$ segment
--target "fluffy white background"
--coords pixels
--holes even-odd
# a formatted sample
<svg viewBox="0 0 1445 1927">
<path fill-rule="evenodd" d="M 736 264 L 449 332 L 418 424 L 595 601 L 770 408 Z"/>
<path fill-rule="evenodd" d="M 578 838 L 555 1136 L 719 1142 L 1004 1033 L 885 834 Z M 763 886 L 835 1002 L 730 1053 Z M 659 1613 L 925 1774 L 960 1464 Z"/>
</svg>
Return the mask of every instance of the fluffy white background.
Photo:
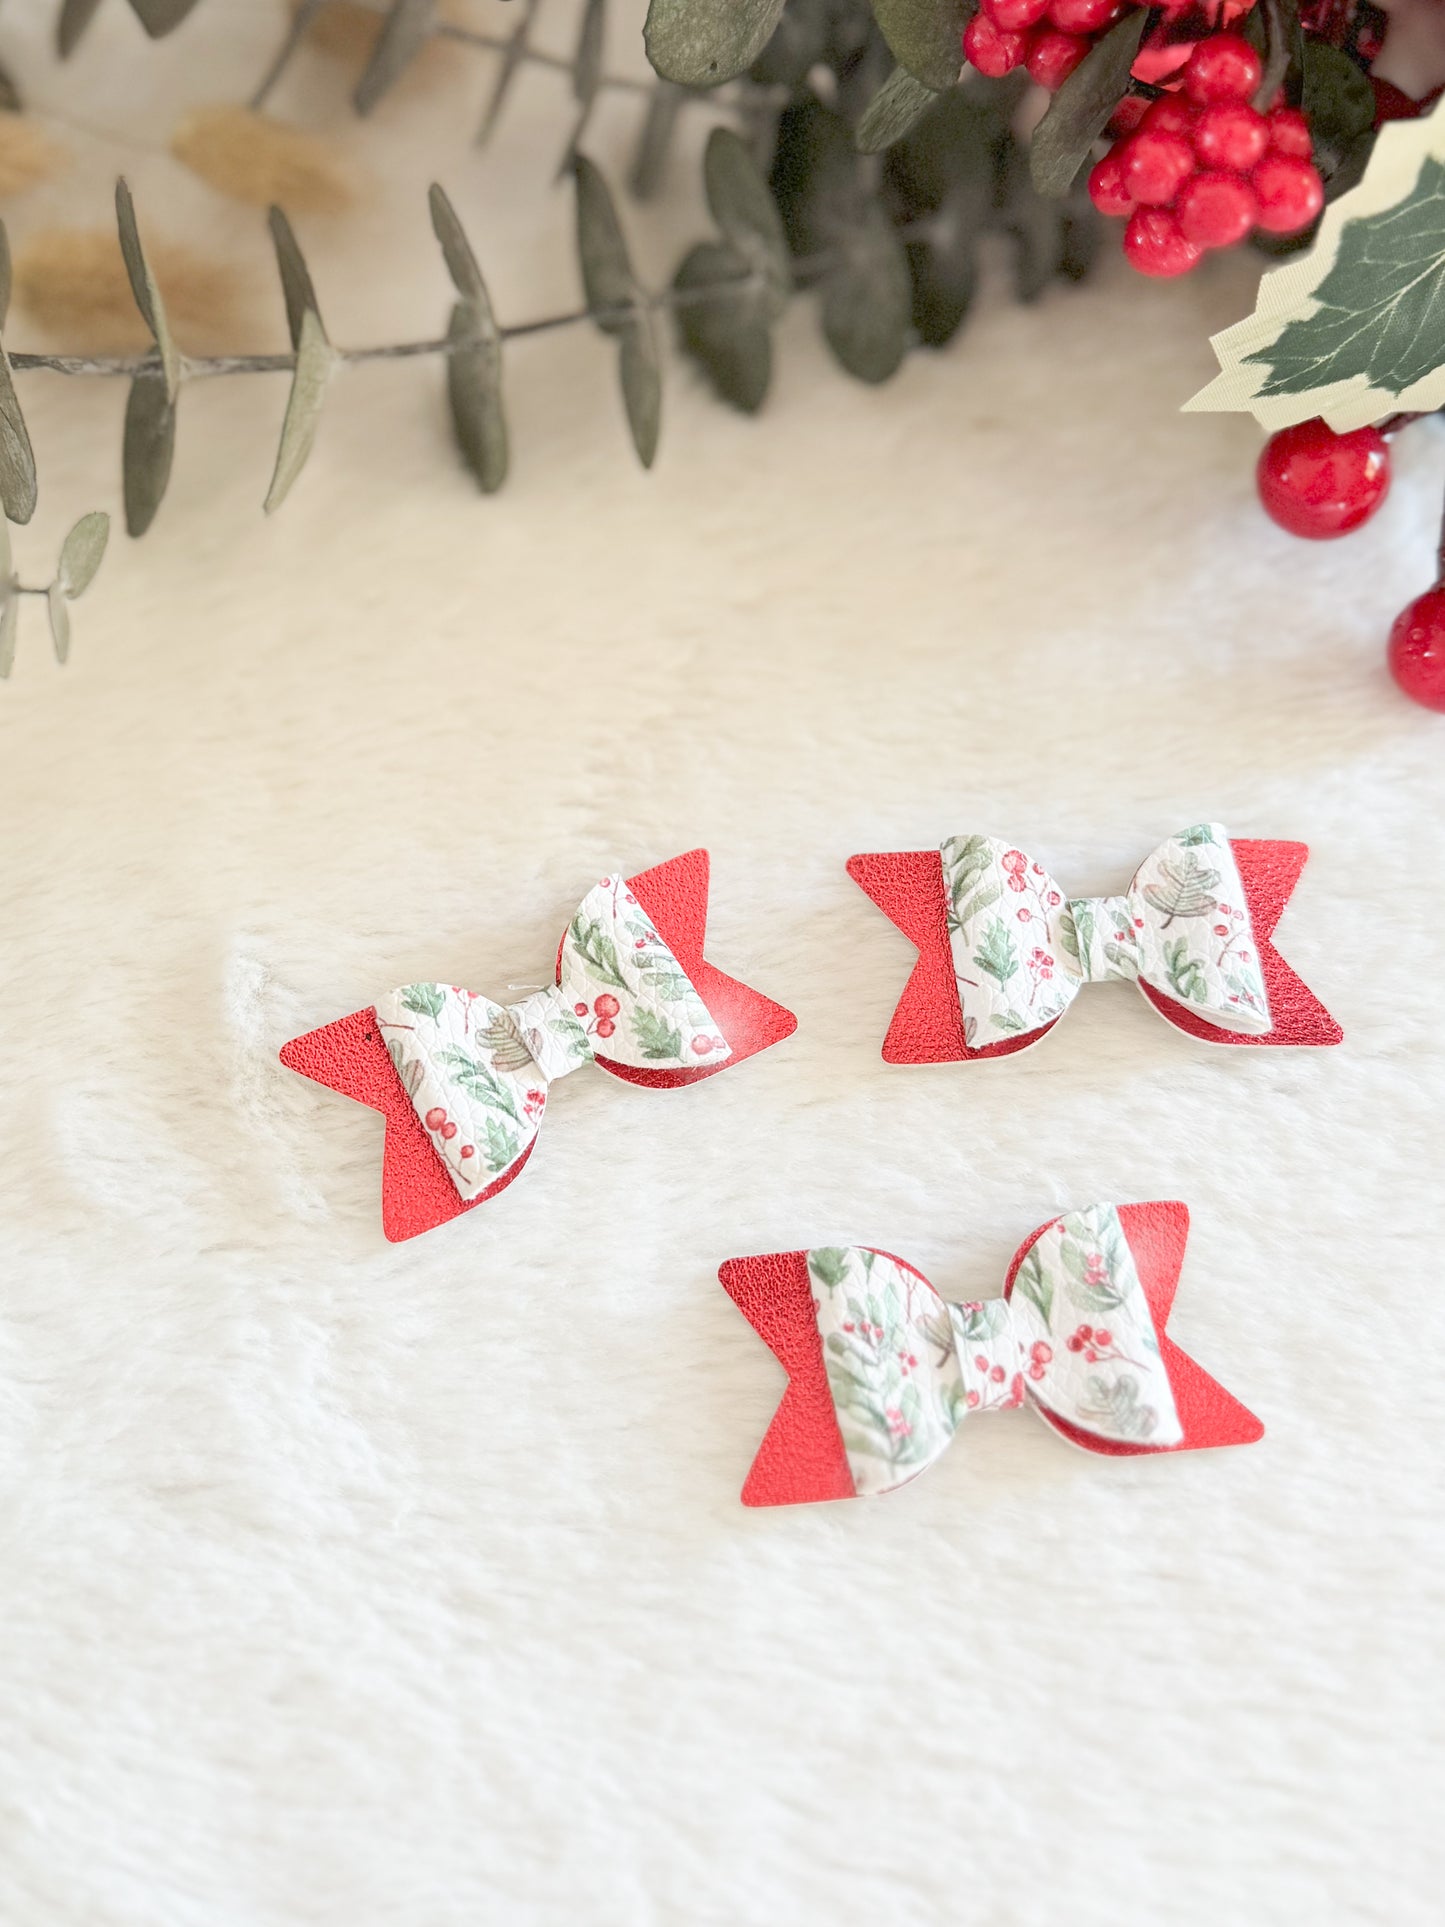
<svg viewBox="0 0 1445 1927">
<path fill-rule="evenodd" d="M 605 341 L 579 330 L 517 344 L 508 356 L 514 478 L 483 503 L 453 462 L 433 367 L 362 369 L 338 384 L 312 466 L 273 523 L 258 512 L 284 393 L 269 379 L 188 390 L 172 495 L 143 545 L 117 540 L 59 674 L 32 604 L 0 719 L 5 1061 L 0 1117 L 4 1631 L 0 1641 L 0 1918 L 16 1927 L 471 1927 L 479 1921 L 622 1923 L 1422 1923 L 1438 1919 L 1441 1612 L 1439 1374 L 1445 721 L 1404 704 L 1381 668 L 1387 621 L 1428 579 L 1445 445 L 1427 428 L 1404 440 L 1394 499 L 1363 535 L 1328 549 L 1291 543 L 1256 510 L 1251 423 L 1174 413 L 1212 368 L 1205 337 L 1249 307 L 1250 264 L 1224 261 L 1183 287 L 1148 287 L 1120 269 L 1023 311 L 994 291 L 957 345 L 872 393 L 838 376 L 801 301 L 782 330 L 776 391 L 760 421 L 729 416 L 674 366 L 656 472 L 632 465 Z M 1022 1236 L 1068 1204 L 1183 1196 L 1196 1221 L 1173 1331 L 1268 1423 L 1255 1449 L 1116 1464 L 1069 1451 L 1025 1413 L 977 1424 L 933 1474 L 888 1502 L 754 1513 L 736 1497 L 782 1376 L 713 1278 L 728 1254 L 855 1238 L 906 1253 L 952 1295 L 989 1293 Z M 394 1249 L 379 1234 L 380 1119 L 281 1070 L 279 1043 L 396 983 L 431 973 L 487 989 L 534 979 L 585 886 L 703 842 L 714 853 L 713 956 L 797 1009 L 797 1036 L 727 1076 L 675 1094 L 569 1079 L 525 1179 L 480 1213 Z M 887 1068 L 877 1048 L 913 953 L 843 873 L 846 855 L 1001 829 L 1083 891 L 1117 887 L 1150 841 L 1203 815 L 1314 846 L 1282 946 L 1347 1027 L 1341 1050 L 1274 1054 L 1197 1049 L 1122 990 L 1093 992 L 1039 1052 L 991 1070 Z M 433 333 L 447 301 L 422 198 L 432 172 L 451 187 L 510 319 L 571 304 L 570 197 L 547 187 L 566 113 L 562 80 L 529 74 L 494 152 L 469 148 L 486 63 L 463 57 L 356 130 L 335 68 L 308 60 L 275 104 L 349 142 L 374 181 L 362 212 L 301 227 L 333 334 L 347 343 Z M 156 49 L 112 5 L 62 87 L 35 17 L 5 14 L 3 54 L 56 111 L 157 144 L 182 104 L 238 93 L 263 63 L 277 16 L 217 2 Z M 229 252 L 259 288 L 267 342 L 280 330 L 262 226 L 156 156 L 71 135 L 74 174 L 16 210 L 17 222 L 107 218 L 107 173 L 124 161 L 150 229 Z M 81 509 L 117 505 L 121 386 L 22 377 L 42 474 L 42 511 L 16 544 L 31 581 Z M 701 226 L 693 125 L 669 202 L 625 217 L 659 276 Z M 637 108 L 614 96 L 590 145 L 620 168 Z"/>
</svg>

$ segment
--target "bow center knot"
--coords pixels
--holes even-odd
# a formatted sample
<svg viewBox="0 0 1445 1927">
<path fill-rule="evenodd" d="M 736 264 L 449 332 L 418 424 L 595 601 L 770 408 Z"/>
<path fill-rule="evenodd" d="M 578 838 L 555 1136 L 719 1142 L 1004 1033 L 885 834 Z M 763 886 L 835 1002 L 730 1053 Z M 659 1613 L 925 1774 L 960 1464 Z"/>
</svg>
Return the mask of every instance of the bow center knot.
<svg viewBox="0 0 1445 1927">
<path fill-rule="evenodd" d="M 550 986 L 532 993 L 517 1003 L 506 1007 L 503 1014 L 535 1066 L 540 1077 L 548 1083 L 593 1060 L 594 1052 L 588 1028 L 562 988 Z"/>
<path fill-rule="evenodd" d="M 1070 926 L 1075 939 L 1077 972 L 1082 982 L 1138 981 L 1141 969 L 1140 924 L 1132 897 L 1127 895 L 1072 899 L 1066 904 L 1065 949 L 1071 949 L 1066 936 Z"/>
</svg>

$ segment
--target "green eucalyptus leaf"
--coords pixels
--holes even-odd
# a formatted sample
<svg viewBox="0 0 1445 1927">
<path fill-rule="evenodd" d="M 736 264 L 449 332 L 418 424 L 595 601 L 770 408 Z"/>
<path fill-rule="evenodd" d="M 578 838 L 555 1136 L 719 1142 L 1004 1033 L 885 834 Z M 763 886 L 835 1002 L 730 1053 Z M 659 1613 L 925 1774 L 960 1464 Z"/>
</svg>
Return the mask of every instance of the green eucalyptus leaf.
<svg viewBox="0 0 1445 1927">
<path fill-rule="evenodd" d="M 133 537 L 142 536 L 151 525 L 168 485 L 174 452 L 176 408 L 161 371 L 149 369 L 136 376 L 128 394 L 123 439 L 123 492 L 127 531 Z"/>
<path fill-rule="evenodd" d="M 755 290 L 744 292 L 750 281 L 749 263 L 728 241 L 698 243 L 688 253 L 674 278 L 675 318 L 680 344 L 706 371 L 720 397 L 743 412 L 752 414 L 760 408 L 770 385 L 772 365 L 771 337 L 767 313 Z"/>
<path fill-rule="evenodd" d="M 647 298 L 635 276 L 610 192 L 596 166 L 581 155 L 574 161 L 577 201 L 577 234 L 580 263 L 588 307 L 598 328 L 620 338 L 620 378 L 634 446 L 644 466 L 650 466 L 656 449 L 660 420 L 660 368 Z"/>
<path fill-rule="evenodd" d="M 14 386 L 8 356 L 0 343 L 0 507 L 8 521 L 22 525 L 29 522 L 35 510 L 38 488 L 33 450 Z"/>
<path fill-rule="evenodd" d="M 484 493 L 496 492 L 505 479 L 509 460 L 508 439 L 502 403 L 500 340 L 493 325 L 489 337 L 480 326 L 481 312 L 475 304 L 463 301 L 454 306 L 447 336 L 455 345 L 447 358 L 448 393 L 455 438 L 466 463 Z"/>
<path fill-rule="evenodd" d="M 0 679 L 8 679 L 12 670 L 15 656 L 18 625 L 19 598 L 13 579 L 0 584 L 0 635 Z"/>
<path fill-rule="evenodd" d="M 937 92 L 957 82 L 963 64 L 962 31 L 974 8 L 969 0 L 873 0 L 874 14 L 882 34 L 896 60 L 924 84 Z"/>
<path fill-rule="evenodd" d="M 59 57 L 64 60 L 73 52 L 91 23 L 101 4 L 101 0 L 63 0 L 56 28 L 56 44 Z"/>
<path fill-rule="evenodd" d="M 793 287 L 787 237 L 774 199 L 746 144 L 731 130 L 719 127 L 710 133 L 704 157 L 704 182 L 708 206 L 724 236 L 747 263 L 751 272 L 758 278 L 768 312 L 776 317 L 786 305 Z"/>
<path fill-rule="evenodd" d="M 393 0 L 383 20 L 370 58 L 354 91 L 353 101 L 358 115 L 368 115 L 400 77 L 431 35 L 437 0 Z"/>
<path fill-rule="evenodd" d="M 130 0 L 131 7 L 148 35 L 153 38 L 164 37 L 180 25 L 194 8 L 197 0 Z"/>
<path fill-rule="evenodd" d="M 57 664 L 64 665 L 68 660 L 71 638 L 70 617 L 64 593 L 59 582 L 55 581 L 50 584 L 46 592 L 46 604 L 50 630 Z"/>
<path fill-rule="evenodd" d="M 93 511 L 81 517 L 66 535 L 61 549 L 57 569 L 57 581 L 64 595 L 72 600 L 81 596 L 94 578 L 103 559 L 108 542 L 110 519 L 105 512 Z"/>
<path fill-rule="evenodd" d="M 282 285 L 289 333 L 293 350 L 299 349 L 304 316 L 309 312 L 320 325 L 319 309 L 309 271 L 286 215 L 278 206 L 269 209 L 268 220 Z"/>
<path fill-rule="evenodd" d="M 887 215 L 875 206 L 861 225 L 852 231 L 842 249 L 842 259 L 823 281 L 822 323 L 825 336 L 841 366 L 858 379 L 871 384 L 887 380 L 897 369 L 905 353 L 912 312 L 913 288 L 903 244 Z"/>
<path fill-rule="evenodd" d="M 476 137 L 476 145 L 485 145 L 493 132 L 513 83 L 527 53 L 530 31 L 541 0 L 523 0 L 521 16 L 507 43 Z"/>
<path fill-rule="evenodd" d="M 763 50 L 783 15 L 785 0 L 650 0 L 644 31 L 644 46 L 651 65 L 662 78 L 691 86 L 712 87 L 742 74 Z"/>
<path fill-rule="evenodd" d="M 173 404 L 179 384 L 179 358 L 171 336 L 160 291 L 145 256 L 138 232 L 132 195 L 123 177 L 116 184 L 116 209 L 120 243 L 134 299 L 157 345 L 167 397 Z"/>
<path fill-rule="evenodd" d="M 429 189 L 429 207 L 434 232 L 442 249 L 443 257 L 455 290 L 466 300 L 481 303 L 491 312 L 487 291 L 475 256 L 452 203 L 439 184 L 433 183 Z"/>
<path fill-rule="evenodd" d="M 875 153 L 888 148 L 901 138 L 940 98 L 939 91 L 924 84 L 905 67 L 898 66 L 873 98 L 858 125 L 854 142 L 861 153 Z"/>
<path fill-rule="evenodd" d="M 1125 15 L 1093 47 L 1056 92 L 1030 141 L 1030 164 L 1034 183 L 1040 193 L 1061 198 L 1067 194 L 1091 149 L 1127 91 L 1149 13 L 1142 5 Z"/>
<path fill-rule="evenodd" d="M 293 378 L 285 412 L 273 476 L 263 505 L 268 515 L 281 505 L 303 468 L 313 448 L 326 388 L 338 359 L 313 308 L 302 314 Z"/>
<path fill-rule="evenodd" d="M 672 83 L 659 80 L 653 87 L 628 179 L 629 188 L 636 199 L 645 200 L 654 197 L 660 186 L 682 103 L 687 99 L 687 91 Z"/>
<path fill-rule="evenodd" d="M 587 0 L 582 15 L 573 67 L 573 94 L 578 103 L 585 108 L 590 106 L 595 98 L 602 73 L 606 16 L 606 0 Z"/>
<path fill-rule="evenodd" d="M 18 87 L 8 69 L 0 64 L 0 111 L 5 111 L 18 113 L 22 111 L 22 103 Z"/>
</svg>

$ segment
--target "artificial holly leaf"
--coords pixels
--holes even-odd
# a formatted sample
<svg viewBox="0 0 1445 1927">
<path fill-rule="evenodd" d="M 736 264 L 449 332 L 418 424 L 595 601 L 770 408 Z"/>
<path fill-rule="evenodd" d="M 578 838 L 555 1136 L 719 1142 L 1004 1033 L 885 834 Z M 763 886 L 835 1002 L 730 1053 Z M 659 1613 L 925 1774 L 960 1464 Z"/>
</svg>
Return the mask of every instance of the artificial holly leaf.
<svg viewBox="0 0 1445 1927">
<path fill-rule="evenodd" d="M 1040 193 L 1060 197 L 1067 194 L 1092 147 L 1125 94 L 1149 14 L 1145 7 L 1136 7 L 1119 20 L 1094 46 L 1058 89 L 1030 139 L 1030 161 L 1034 182 Z"/>
<path fill-rule="evenodd" d="M 918 121 L 939 98 L 939 91 L 924 84 L 905 67 L 898 66 L 874 96 L 857 127 L 854 143 L 862 154 L 878 152 L 894 144 Z"/>
<path fill-rule="evenodd" d="M 1387 123 L 1376 140 L 1362 182 L 1326 209 L 1316 241 L 1309 251 L 1262 278 L 1254 314 L 1212 339 L 1222 373 L 1184 405 L 1192 412 L 1249 411 L 1270 431 L 1321 415 L 1337 433 L 1364 426 L 1396 411 L 1430 412 L 1445 404 L 1445 107 L 1423 119 Z"/>
</svg>

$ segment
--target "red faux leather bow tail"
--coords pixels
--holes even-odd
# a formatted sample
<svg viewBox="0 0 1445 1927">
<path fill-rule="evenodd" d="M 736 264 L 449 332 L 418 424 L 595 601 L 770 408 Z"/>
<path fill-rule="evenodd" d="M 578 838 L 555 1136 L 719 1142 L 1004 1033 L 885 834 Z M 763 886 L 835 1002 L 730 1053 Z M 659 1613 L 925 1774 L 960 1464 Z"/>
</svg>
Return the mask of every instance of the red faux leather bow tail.
<svg viewBox="0 0 1445 1927">
<path fill-rule="evenodd" d="M 742 1501 L 751 1506 L 778 1506 L 856 1496 L 824 1362 L 805 1250 L 730 1259 L 718 1271 L 723 1287 L 784 1366 L 789 1380 L 742 1489 Z M 1256 1442 L 1265 1430 L 1260 1420 L 1168 1337 L 1165 1330 L 1179 1281 L 1188 1236 L 1189 1214 L 1185 1204 L 1172 1201 L 1119 1206 L 1118 1212 L 1153 1319 L 1183 1434 L 1179 1443 L 1165 1446 L 1105 1439 L 1084 1431 L 1038 1406 L 1039 1415 L 1066 1439 L 1088 1451 L 1109 1456 L 1152 1454 Z M 1026 1240 L 1013 1259 L 1003 1292 L 1008 1297 L 1026 1255 L 1049 1226 L 1044 1224 Z"/>
<path fill-rule="evenodd" d="M 521 1174 L 531 1150 L 493 1185 L 468 1201 L 459 1195 L 397 1075 L 379 1031 L 375 1009 L 367 1007 L 288 1042 L 280 1051 L 281 1062 L 303 1075 L 381 1112 L 386 1120 L 382 1181 L 382 1212 L 384 1236 L 395 1243 L 419 1235 L 498 1195 Z M 686 972 L 731 1051 L 721 1062 L 692 1069 L 650 1069 L 616 1064 L 597 1054 L 596 1064 L 621 1080 L 648 1087 L 669 1088 L 700 1082 L 787 1037 L 796 1027 L 796 1017 L 782 1006 L 715 968 L 704 957 L 710 874 L 708 851 L 698 848 L 628 879 L 628 885 Z"/>
<path fill-rule="evenodd" d="M 846 865 L 849 875 L 917 947 L 920 955 L 896 1008 L 881 1051 L 885 1061 L 902 1065 L 1005 1057 L 1028 1047 L 1054 1026 L 973 1049 L 967 1047 L 950 946 L 942 862 L 938 850 L 855 854 Z M 1272 944 L 1273 933 L 1301 875 L 1309 846 L 1291 841 L 1229 839 L 1245 890 L 1274 1027 L 1261 1035 L 1235 1032 L 1213 1025 L 1142 982 L 1139 987 L 1162 1017 L 1191 1036 L 1220 1045 L 1325 1046 L 1342 1042 L 1342 1028 Z"/>
</svg>

